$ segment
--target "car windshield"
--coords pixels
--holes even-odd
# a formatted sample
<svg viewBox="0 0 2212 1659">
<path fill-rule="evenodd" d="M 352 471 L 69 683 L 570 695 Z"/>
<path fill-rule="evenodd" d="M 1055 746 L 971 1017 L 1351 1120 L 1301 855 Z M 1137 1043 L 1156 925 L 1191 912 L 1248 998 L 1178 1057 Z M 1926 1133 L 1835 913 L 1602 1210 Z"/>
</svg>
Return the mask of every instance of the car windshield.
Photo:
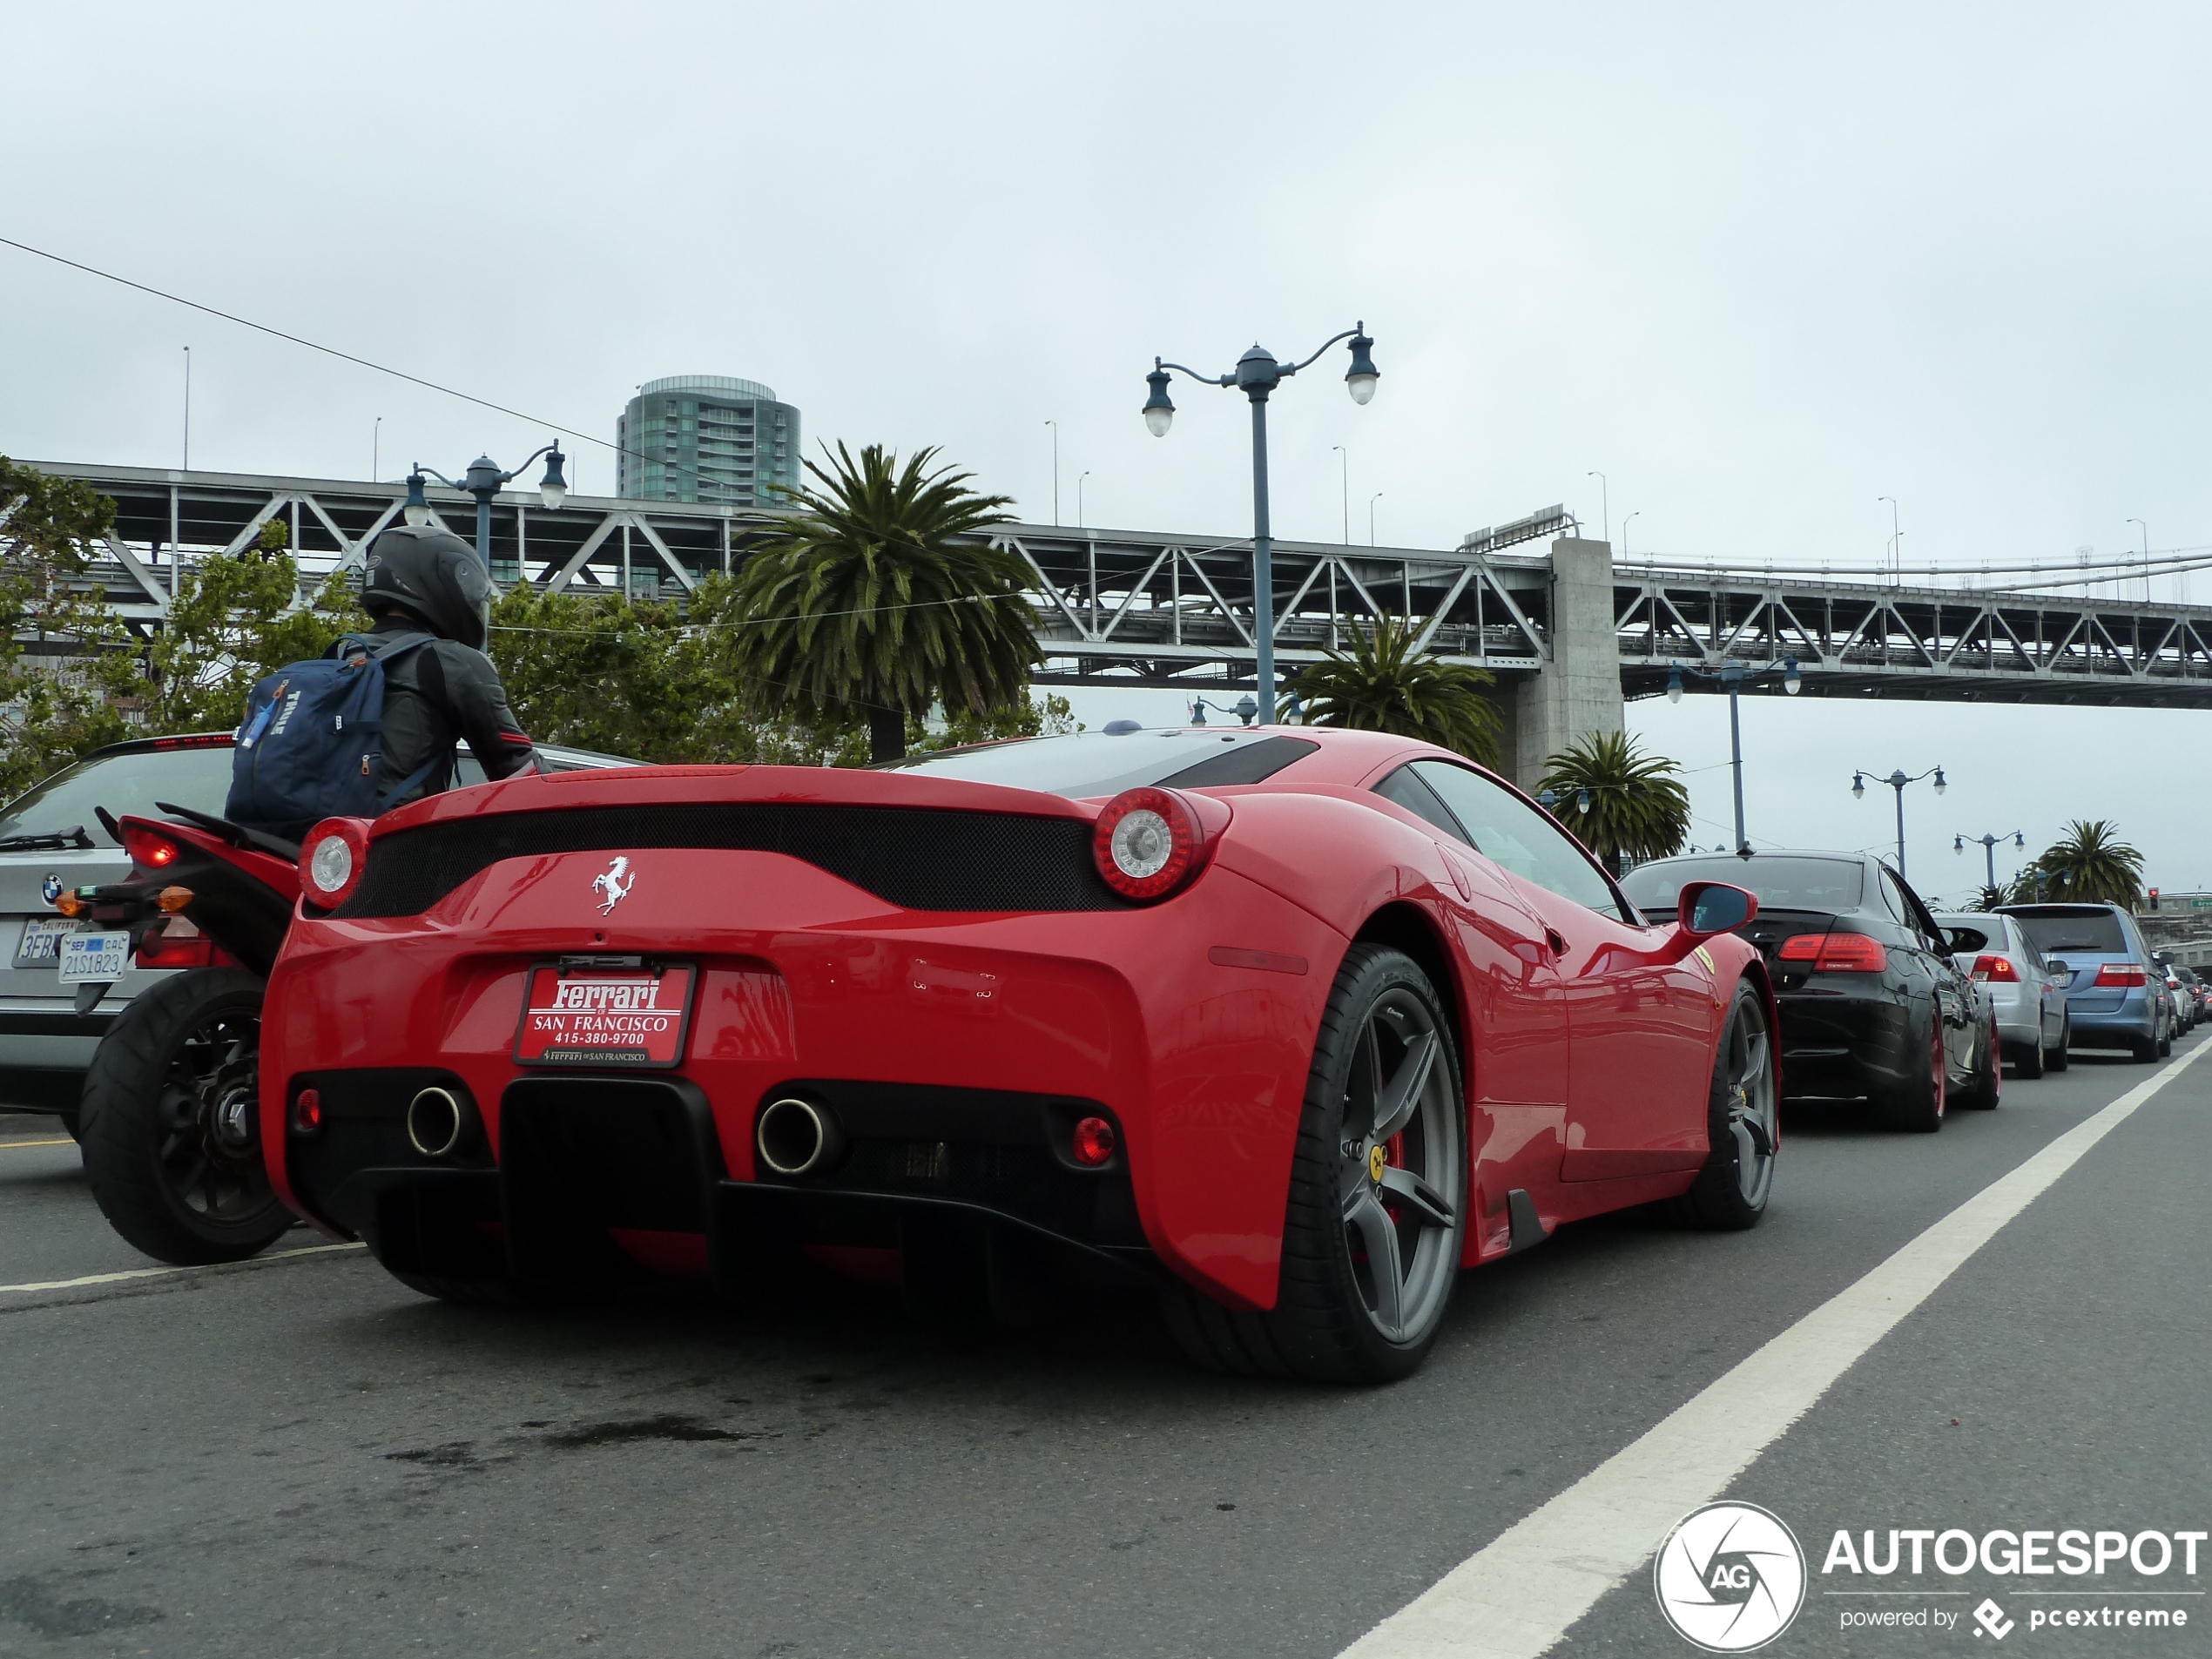
<svg viewBox="0 0 2212 1659">
<path fill-rule="evenodd" d="M 1083 732 L 970 746 L 883 763 L 878 767 L 1038 791 L 1075 799 L 1111 795 L 1138 786 L 1197 787 L 1259 782 L 1320 746 L 1312 739 L 1205 728 L 1179 728 L 1114 734 Z"/>
<path fill-rule="evenodd" d="M 2124 954 L 2130 950 L 2116 914 L 2103 908 L 2084 908 L 2073 911 L 2013 913 L 2041 954 L 2063 956 L 2068 953 Z"/>
<path fill-rule="evenodd" d="M 96 846 L 116 845 L 102 826 L 95 809 L 103 807 L 115 816 L 162 817 L 156 800 L 169 801 L 211 814 L 222 813 L 232 779 L 232 748 L 227 744 L 95 755 L 51 777 L 0 809 L 0 843 L 12 838 L 66 834 L 79 827 Z"/>
<path fill-rule="evenodd" d="M 1622 885 L 1632 902 L 1649 914 L 1675 910 L 1682 887 L 1693 880 L 1721 881 L 1752 891 L 1765 909 L 1842 912 L 1856 908 L 1861 901 L 1863 866 L 1854 860 L 1756 856 L 1747 860 L 1733 857 L 1694 860 L 1669 860 L 1642 867 L 1623 878 Z"/>
</svg>

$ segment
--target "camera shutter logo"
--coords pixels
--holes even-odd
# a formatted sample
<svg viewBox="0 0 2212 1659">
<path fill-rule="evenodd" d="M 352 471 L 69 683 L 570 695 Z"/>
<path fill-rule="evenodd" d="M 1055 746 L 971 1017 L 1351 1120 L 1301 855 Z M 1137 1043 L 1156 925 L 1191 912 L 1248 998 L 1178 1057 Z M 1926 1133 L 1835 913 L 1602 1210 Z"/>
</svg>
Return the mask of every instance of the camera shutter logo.
<svg viewBox="0 0 2212 1659">
<path fill-rule="evenodd" d="M 1654 1588 L 1662 1613 L 1677 1634 L 1705 1651 L 1718 1653 L 1744 1653 L 1770 1642 L 1787 1629 L 1803 1607 L 1806 1588 L 1806 1561 L 1795 1536 L 1779 1518 L 1757 1506 L 1721 1501 L 1698 1509 L 1678 1522 L 1662 1546 L 1654 1563 Z"/>
</svg>

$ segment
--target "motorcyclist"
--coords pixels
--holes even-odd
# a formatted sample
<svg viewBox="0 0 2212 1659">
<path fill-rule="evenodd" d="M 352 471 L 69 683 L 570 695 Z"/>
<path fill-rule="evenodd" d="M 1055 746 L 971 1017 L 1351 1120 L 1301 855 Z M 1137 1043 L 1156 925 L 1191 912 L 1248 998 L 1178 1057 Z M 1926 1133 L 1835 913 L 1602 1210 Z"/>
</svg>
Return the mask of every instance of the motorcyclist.
<svg viewBox="0 0 2212 1659">
<path fill-rule="evenodd" d="M 377 620 L 365 638 L 388 644 L 402 635 L 428 633 L 434 641 L 397 654 L 386 668 L 381 772 L 386 779 L 406 779 L 428 765 L 424 779 L 388 803 L 388 809 L 453 787 L 455 739 L 465 740 L 491 780 L 542 769 L 536 750 L 509 707 L 499 674 L 483 651 L 489 590 L 489 576 L 473 548 L 452 532 L 429 526 L 387 529 L 370 546 L 360 604 Z"/>
</svg>

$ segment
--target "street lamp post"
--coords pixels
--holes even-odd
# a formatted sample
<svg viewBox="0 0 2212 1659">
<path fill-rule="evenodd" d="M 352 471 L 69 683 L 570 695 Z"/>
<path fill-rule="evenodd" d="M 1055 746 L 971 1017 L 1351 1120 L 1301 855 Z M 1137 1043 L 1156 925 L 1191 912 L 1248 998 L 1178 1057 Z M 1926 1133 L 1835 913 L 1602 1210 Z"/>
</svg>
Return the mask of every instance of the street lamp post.
<svg viewBox="0 0 2212 1659">
<path fill-rule="evenodd" d="M 1939 797 L 1948 786 L 1942 767 L 1938 765 L 1922 773 L 1909 777 L 1898 769 L 1887 778 L 1876 780 L 1892 786 L 1896 794 L 1896 816 L 1897 870 L 1901 878 L 1906 874 L 1905 828 L 1902 801 L 1904 789 L 1908 784 L 1932 777 L 1934 791 Z M 1855 799 L 1863 799 L 1865 794 L 1865 769 L 1855 771 L 1851 790 Z"/>
<path fill-rule="evenodd" d="M 1954 853 L 1963 854 L 1965 846 L 1970 841 L 1983 846 L 1986 853 L 1986 888 L 1994 890 L 1996 887 L 1993 863 L 1993 848 L 2006 840 L 2006 836 L 1985 833 L 1981 836 L 1969 838 L 1960 834 L 1954 834 Z M 2025 850 L 2024 834 L 2017 830 L 2009 835 L 2017 848 Z"/>
<path fill-rule="evenodd" d="M 1311 366 L 1329 347 L 1348 340 L 1352 362 L 1344 379 L 1354 403 L 1364 406 L 1372 398 L 1379 374 L 1371 358 L 1372 342 L 1361 323 L 1333 336 L 1306 360 L 1285 365 L 1257 344 L 1242 355 L 1233 374 L 1211 377 L 1156 357 L 1156 368 L 1146 376 L 1150 392 L 1143 411 L 1149 431 L 1163 438 L 1170 429 L 1175 410 L 1167 391 L 1174 370 L 1202 383 L 1242 390 L 1251 406 L 1254 511 L 1254 637 L 1258 698 L 1264 724 L 1275 719 L 1271 547 L 1266 444 L 1266 407 L 1268 397 L 1281 381 Z"/>
<path fill-rule="evenodd" d="M 1623 563 L 1627 562 L 1628 555 L 1629 525 L 1635 517 L 1641 515 L 1641 509 L 1631 512 L 1624 517 L 1621 546 L 1621 556 Z"/>
<path fill-rule="evenodd" d="M 1205 713 L 1210 707 L 1215 713 L 1235 714 L 1245 726 L 1251 725 L 1260 706 L 1248 692 L 1232 706 L 1211 702 L 1203 697 L 1193 699 L 1191 725 L 1203 726 L 1206 725 Z"/>
<path fill-rule="evenodd" d="M 502 471 L 488 456 L 481 455 L 466 469 L 462 481 L 457 483 L 416 462 L 408 478 L 404 516 L 408 525 L 420 526 L 429 522 L 430 511 L 425 493 L 426 478 L 435 478 L 448 487 L 473 495 L 476 502 L 476 549 L 489 577 L 490 567 L 490 526 L 492 504 L 502 489 L 541 455 L 547 457 L 547 468 L 538 487 L 542 502 L 549 510 L 560 508 L 569 489 L 563 471 L 565 458 L 556 442 L 542 447 L 511 471 Z"/>
<path fill-rule="evenodd" d="M 1666 694 L 1670 703 L 1679 704 L 1684 692 L 1683 677 L 1715 681 L 1728 693 L 1730 704 L 1736 849 L 1739 853 L 1748 851 L 1743 796 L 1739 707 L 1740 694 L 1744 684 L 1780 672 L 1784 694 L 1797 696 L 1802 686 L 1797 658 L 1790 656 L 1781 666 L 1753 670 L 1731 658 L 1713 665 L 1670 664 Z"/>
</svg>

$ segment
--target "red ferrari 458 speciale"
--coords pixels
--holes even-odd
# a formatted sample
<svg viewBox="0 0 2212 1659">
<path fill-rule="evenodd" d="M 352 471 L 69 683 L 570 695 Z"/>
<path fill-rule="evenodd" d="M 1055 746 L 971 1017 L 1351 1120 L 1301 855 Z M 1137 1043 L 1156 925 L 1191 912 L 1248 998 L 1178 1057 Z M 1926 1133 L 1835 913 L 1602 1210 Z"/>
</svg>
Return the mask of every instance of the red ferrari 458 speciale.
<svg viewBox="0 0 2212 1659">
<path fill-rule="evenodd" d="M 1527 797 L 1456 756 L 1416 740 L 1323 728 L 1079 732 L 922 755 L 869 771 L 711 766 L 566 772 L 457 791 L 367 822 L 328 821 L 304 846 L 302 906 L 269 983 L 261 1067 L 264 1143 L 277 1189 L 326 1229 L 360 1238 L 405 1283 L 456 1301 L 516 1299 L 654 1273 L 705 1273 L 741 1290 L 793 1256 L 894 1270 L 921 1310 L 1030 1309 L 1089 1272 L 1153 1283 L 1185 1348 L 1215 1366 L 1309 1379 L 1382 1379 L 1411 1372 L 1435 1339 L 1458 1271 L 1539 1243 L 1562 1221 L 1665 1199 L 1697 1226 L 1745 1228 L 1766 1206 L 1777 1144 L 1776 1021 L 1761 958 L 1737 934 L 1756 902 L 1733 886 L 1692 884 L 1665 925 L 1649 926 L 1597 862 Z"/>
</svg>

